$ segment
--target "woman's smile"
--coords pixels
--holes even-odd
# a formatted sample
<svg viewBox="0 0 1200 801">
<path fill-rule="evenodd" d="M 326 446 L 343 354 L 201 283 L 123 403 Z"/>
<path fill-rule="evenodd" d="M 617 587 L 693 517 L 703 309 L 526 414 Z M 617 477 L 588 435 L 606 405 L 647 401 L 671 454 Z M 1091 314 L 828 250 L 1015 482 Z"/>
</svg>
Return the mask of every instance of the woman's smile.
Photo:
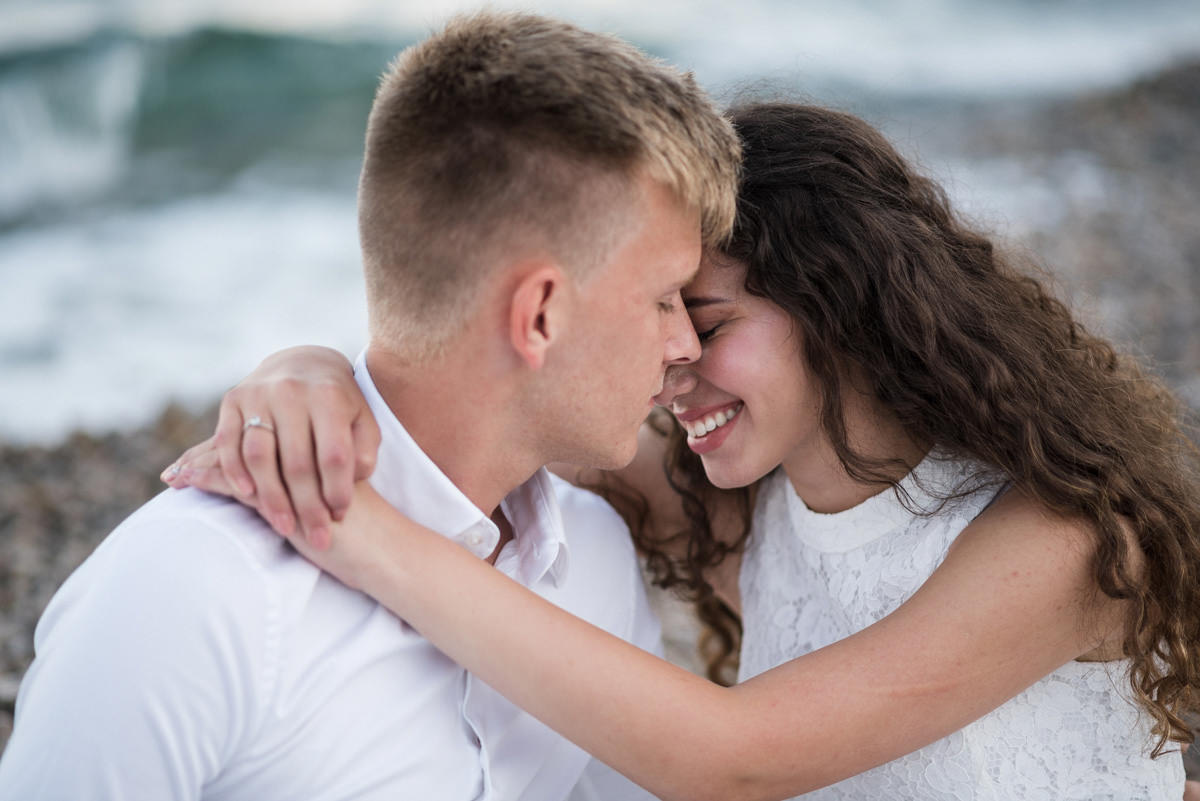
<svg viewBox="0 0 1200 801">
<path fill-rule="evenodd" d="M 745 405 L 740 401 L 712 408 L 687 411 L 676 415 L 680 424 L 688 434 L 687 441 L 689 448 L 699 454 L 709 453 L 717 448 L 725 441 Z"/>
<path fill-rule="evenodd" d="M 717 424 L 712 417 L 690 427 L 685 425 L 688 430 L 687 445 L 694 452 L 700 455 L 711 453 L 721 446 L 730 435 L 736 424 L 741 418 L 742 405 L 739 403 L 730 414 L 724 415 L 726 422 Z M 713 428 L 707 428 L 711 423 Z M 699 433 L 702 428 L 704 433 Z"/>
</svg>

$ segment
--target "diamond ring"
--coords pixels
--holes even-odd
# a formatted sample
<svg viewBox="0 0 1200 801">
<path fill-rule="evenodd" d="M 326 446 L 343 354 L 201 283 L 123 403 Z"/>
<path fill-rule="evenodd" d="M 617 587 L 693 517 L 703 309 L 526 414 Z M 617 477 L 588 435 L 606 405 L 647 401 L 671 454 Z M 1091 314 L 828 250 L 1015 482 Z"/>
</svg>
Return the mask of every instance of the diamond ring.
<svg viewBox="0 0 1200 801">
<path fill-rule="evenodd" d="M 262 418 L 256 415 L 249 418 L 245 421 L 242 430 L 244 432 L 251 428 L 261 428 L 273 434 L 275 433 L 275 429 L 273 425 L 262 420 Z"/>
</svg>

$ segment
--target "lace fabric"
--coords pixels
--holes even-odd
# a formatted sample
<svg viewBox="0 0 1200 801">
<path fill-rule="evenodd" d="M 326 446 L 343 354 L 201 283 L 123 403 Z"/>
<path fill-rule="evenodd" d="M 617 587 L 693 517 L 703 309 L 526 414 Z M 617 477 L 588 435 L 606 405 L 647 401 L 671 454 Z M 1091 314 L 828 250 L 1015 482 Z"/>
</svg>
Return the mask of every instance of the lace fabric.
<svg viewBox="0 0 1200 801">
<path fill-rule="evenodd" d="M 760 492 L 751 539 L 744 554 L 740 575 L 744 630 L 739 681 L 853 634 L 892 612 L 914 593 L 942 561 L 955 538 L 997 495 L 1001 482 L 976 466 L 931 454 L 901 483 L 903 500 L 890 489 L 843 513 L 824 515 L 809 511 L 780 470 L 768 478 Z M 1126 664 L 1070 662 L 970 725 L 915 752 L 803 797 L 807 799 L 922 799 L 936 800 L 1089 799 L 1179 801 L 1185 776 L 1178 752 L 1150 760 L 1151 737 L 1149 720 L 1121 692 Z M 939 498 L 956 491 L 963 494 L 943 503 Z"/>
</svg>

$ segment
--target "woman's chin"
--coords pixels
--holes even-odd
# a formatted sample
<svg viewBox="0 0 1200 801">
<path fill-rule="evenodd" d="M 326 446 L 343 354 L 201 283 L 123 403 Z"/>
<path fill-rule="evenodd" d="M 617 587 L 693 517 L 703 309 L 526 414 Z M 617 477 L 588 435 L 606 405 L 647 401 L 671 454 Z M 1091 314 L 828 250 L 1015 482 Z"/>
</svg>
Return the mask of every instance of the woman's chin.
<svg viewBox="0 0 1200 801">
<path fill-rule="evenodd" d="M 760 469 L 756 466 L 743 463 L 733 464 L 725 464 L 718 458 L 701 457 L 707 478 L 711 484 L 719 489 L 732 490 L 752 485 L 771 471 L 775 465 Z"/>
</svg>

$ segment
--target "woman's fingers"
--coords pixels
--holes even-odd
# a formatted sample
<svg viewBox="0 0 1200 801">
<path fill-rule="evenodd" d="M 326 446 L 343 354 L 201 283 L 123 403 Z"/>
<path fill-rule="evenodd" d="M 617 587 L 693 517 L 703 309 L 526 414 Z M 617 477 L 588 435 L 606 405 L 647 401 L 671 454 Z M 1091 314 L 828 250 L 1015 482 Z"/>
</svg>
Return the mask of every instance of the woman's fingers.
<svg viewBox="0 0 1200 801">
<path fill-rule="evenodd" d="M 219 464 L 215 442 L 215 437 L 211 437 L 188 449 L 160 474 L 160 479 L 173 488 L 180 488 L 191 486 L 189 478 L 197 465 L 207 463 Z"/>
<path fill-rule="evenodd" d="M 249 418 L 258 421 L 260 425 L 246 425 L 241 432 L 240 457 L 253 478 L 258 511 L 277 532 L 285 536 L 291 536 L 295 530 L 295 520 L 290 499 L 280 476 L 278 444 L 279 432 L 273 420 L 268 421 L 259 416 Z M 223 468 L 226 463 L 222 457 Z"/>
<path fill-rule="evenodd" d="M 240 388 L 234 388 L 225 395 L 220 405 L 217 427 L 213 438 L 225 476 L 239 498 L 247 501 L 256 495 L 256 486 L 252 477 L 244 462 L 242 453 L 243 427 L 245 423 L 242 406 L 245 391 Z"/>
<path fill-rule="evenodd" d="M 205 491 L 228 496 L 235 494 L 221 466 L 217 450 L 211 439 L 185 453 L 180 478 L 189 486 Z"/>
<path fill-rule="evenodd" d="M 352 432 L 355 454 L 355 481 L 363 481 L 370 477 L 375 467 L 377 455 L 381 442 L 381 433 L 377 421 L 364 402 L 360 411 L 352 427 Z"/>
<path fill-rule="evenodd" d="M 322 498 L 332 520 L 341 520 L 351 501 L 357 468 L 357 454 L 353 428 L 342 419 L 317 412 L 313 417 L 313 439 L 315 444 Z"/>
<path fill-rule="evenodd" d="M 321 477 L 318 471 L 312 415 L 318 415 L 319 408 L 310 402 L 300 403 L 276 403 L 278 434 L 278 464 L 283 487 L 289 499 L 289 508 L 304 535 L 311 541 L 323 541 L 327 539 L 331 517 L 322 494 Z"/>
<path fill-rule="evenodd" d="M 235 494 L 222 469 L 213 437 L 189 449 L 160 476 L 171 487 L 178 489 L 190 486 L 205 491 L 228 496 Z"/>
</svg>

